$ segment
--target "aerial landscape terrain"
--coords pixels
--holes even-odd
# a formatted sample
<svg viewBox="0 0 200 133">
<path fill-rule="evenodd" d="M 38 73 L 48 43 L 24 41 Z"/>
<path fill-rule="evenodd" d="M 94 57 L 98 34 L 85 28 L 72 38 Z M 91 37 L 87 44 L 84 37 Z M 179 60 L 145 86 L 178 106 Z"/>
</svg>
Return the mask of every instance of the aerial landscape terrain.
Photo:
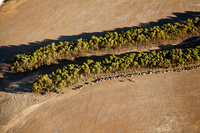
<svg viewBox="0 0 200 133">
<path fill-rule="evenodd" d="M 180 133 L 184 132 L 189 133 L 200 133 L 200 67 L 200 0 L 83 0 L 7 0 L 0 6 L 0 133 L 49 133 L 54 132 L 79 133 L 144 133 L 148 132 L 155 133 Z"/>
</svg>

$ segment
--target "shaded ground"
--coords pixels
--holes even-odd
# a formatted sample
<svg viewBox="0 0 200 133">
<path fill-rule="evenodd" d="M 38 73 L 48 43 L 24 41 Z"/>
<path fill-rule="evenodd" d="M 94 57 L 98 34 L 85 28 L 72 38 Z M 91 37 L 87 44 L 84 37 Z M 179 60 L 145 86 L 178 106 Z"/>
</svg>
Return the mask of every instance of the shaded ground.
<svg viewBox="0 0 200 133">
<path fill-rule="evenodd" d="M 52 64 L 49 66 L 44 66 L 33 71 L 24 73 L 12 73 L 8 71 L 9 64 L 5 63 L 0 64 L 1 69 L 0 72 L 0 80 L 1 86 L 0 90 L 5 92 L 12 93 L 30 92 L 30 89 L 31 85 L 36 79 L 39 75 L 50 74 L 51 74 L 52 71 L 56 71 L 57 69 L 61 69 L 65 66 L 69 64 L 80 64 L 90 59 L 95 61 L 99 61 L 104 58 L 111 55 L 121 56 L 132 52 L 149 52 L 153 50 L 170 50 L 174 48 L 180 48 L 184 49 L 189 47 L 191 48 L 195 48 L 195 47 L 200 45 L 200 36 L 195 36 L 187 39 L 178 44 L 174 43 L 167 43 L 164 45 L 156 46 L 152 47 L 136 48 L 129 49 L 131 48 L 126 48 L 118 50 L 99 52 L 93 52 L 85 54 L 83 57 L 79 57 L 72 59 L 59 61 L 57 64 Z"/>
<path fill-rule="evenodd" d="M 120 31 L 136 27 L 143 27 L 163 24 L 168 22 L 183 21 L 187 18 L 193 18 L 200 15 L 200 4 L 199 0 L 139 0 L 108 0 L 89 0 L 85 1 L 77 0 L 61 0 L 57 1 L 49 0 L 11 0 L 11 4 L 3 5 L 0 9 L 0 102 L 0 132 L 81 132 L 200 132 L 200 119 L 198 111 L 200 108 L 200 97 L 199 70 L 177 73 L 169 73 L 161 75 L 152 75 L 135 77 L 136 82 L 131 82 L 126 79 L 122 82 L 115 80 L 87 87 L 83 90 L 74 91 L 69 88 L 64 90 L 64 94 L 54 94 L 42 95 L 29 93 L 30 86 L 37 76 L 41 74 L 47 73 L 70 63 L 79 63 L 84 61 L 89 58 L 97 60 L 103 57 L 102 53 L 88 57 L 77 59 L 75 61 L 67 60 L 60 62 L 60 64 L 45 67 L 33 72 L 24 74 L 11 74 L 7 70 L 12 58 L 15 54 L 32 51 L 51 42 L 57 42 L 65 40 L 70 41 L 82 37 L 87 38 L 93 35 L 99 36 L 108 31 Z M 184 41 L 177 40 L 178 47 L 182 48 L 199 44 L 199 37 L 195 37 Z M 176 47 L 173 43 L 168 45 L 152 48 L 142 49 L 146 51 L 154 49 L 170 49 Z M 132 49 L 125 52 L 136 51 L 141 51 L 137 49 Z M 104 55 L 112 53 L 108 52 Z"/>
</svg>

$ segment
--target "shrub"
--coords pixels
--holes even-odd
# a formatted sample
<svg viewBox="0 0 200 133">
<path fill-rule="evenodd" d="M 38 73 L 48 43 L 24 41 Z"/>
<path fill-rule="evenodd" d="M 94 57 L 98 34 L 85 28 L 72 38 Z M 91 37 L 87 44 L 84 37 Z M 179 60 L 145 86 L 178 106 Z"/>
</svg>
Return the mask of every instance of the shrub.
<svg viewBox="0 0 200 133">
<path fill-rule="evenodd" d="M 176 23 L 172 24 L 168 23 L 161 26 L 157 26 L 146 28 L 132 29 L 125 31 L 120 32 L 122 33 L 112 32 L 107 32 L 104 36 L 100 37 L 97 37 L 93 36 L 89 39 L 85 39 L 81 38 L 76 40 L 77 41 L 67 42 L 68 41 L 58 43 L 58 44 L 53 43 L 48 45 L 44 47 L 40 47 L 39 49 L 34 52 L 15 55 L 12 65 L 10 68 L 11 71 L 16 72 L 24 72 L 33 70 L 44 65 L 49 65 L 58 60 L 61 60 L 66 58 L 66 56 L 78 55 L 81 52 L 86 52 L 90 50 L 97 50 L 115 48 L 120 48 L 123 46 L 129 46 L 135 43 L 136 42 L 146 42 L 156 40 L 166 40 L 171 38 L 175 36 L 178 37 L 179 35 L 188 34 L 198 34 L 200 31 L 200 24 L 199 26 L 200 21 L 198 17 L 193 20 L 189 19 L 188 18 L 187 23 Z"/>
<path fill-rule="evenodd" d="M 71 84 L 76 83 L 79 79 L 84 77 L 85 76 L 89 76 L 92 74 L 97 74 L 110 72 L 114 72 L 122 70 L 124 71 L 128 69 L 134 69 L 134 68 L 138 69 L 142 67 L 145 68 L 150 68 L 157 67 L 164 68 L 177 67 L 181 67 L 187 64 L 193 63 L 196 62 L 200 62 L 200 48 L 199 46 L 195 48 L 188 48 L 184 50 L 180 49 L 173 49 L 169 51 L 168 50 L 162 51 L 143 52 L 137 53 L 130 53 L 122 56 L 118 56 L 112 55 L 103 59 L 100 61 L 95 62 L 92 60 L 88 60 L 80 65 L 76 64 L 70 64 L 66 66 L 62 69 L 59 69 L 52 73 L 48 75 L 47 74 L 39 76 L 37 80 L 33 83 L 32 87 L 32 91 L 36 92 L 47 91 L 58 91 L 64 87 Z"/>
</svg>

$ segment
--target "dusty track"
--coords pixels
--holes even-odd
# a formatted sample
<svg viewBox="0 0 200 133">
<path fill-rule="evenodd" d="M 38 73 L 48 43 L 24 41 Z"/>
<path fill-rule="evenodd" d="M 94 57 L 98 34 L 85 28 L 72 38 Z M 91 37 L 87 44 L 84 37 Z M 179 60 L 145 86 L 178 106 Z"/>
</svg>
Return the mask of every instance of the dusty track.
<svg viewBox="0 0 200 133">
<path fill-rule="evenodd" d="M 0 132 L 62 132 L 162 132 L 200 132 L 200 119 L 199 115 L 200 105 L 200 84 L 198 79 L 200 79 L 199 70 L 177 73 L 170 73 L 158 75 L 137 76 L 135 83 L 129 81 L 121 82 L 118 80 L 108 81 L 90 86 L 81 90 L 74 91 L 69 88 L 65 90 L 65 94 L 50 94 L 43 96 L 26 92 L 24 92 L 39 74 L 41 70 L 29 74 L 19 75 L 6 74 L 6 69 L 7 63 L 14 54 L 32 51 L 40 46 L 53 41 L 73 40 L 82 37 L 89 37 L 93 35 L 101 35 L 106 31 L 111 31 L 115 30 L 119 31 L 136 26 L 142 26 L 155 25 L 164 23 L 184 20 L 188 17 L 200 16 L 200 4 L 199 0 L 137 0 L 130 1 L 126 0 L 102 0 L 88 0 L 84 2 L 80 0 L 47 0 L 43 1 L 39 0 L 14 0 L 9 4 L 3 6 L 0 10 L 0 63 L 2 84 L 9 84 L 5 86 L 11 91 L 0 92 Z M 47 69 L 45 72 L 52 71 Z"/>
</svg>

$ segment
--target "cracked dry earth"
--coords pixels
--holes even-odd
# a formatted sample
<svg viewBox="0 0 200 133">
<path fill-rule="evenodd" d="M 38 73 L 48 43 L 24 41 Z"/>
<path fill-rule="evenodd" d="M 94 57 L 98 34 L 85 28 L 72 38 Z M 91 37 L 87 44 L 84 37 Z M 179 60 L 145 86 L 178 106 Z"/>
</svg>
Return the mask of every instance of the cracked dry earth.
<svg viewBox="0 0 200 133">
<path fill-rule="evenodd" d="M 38 133 L 61 132 L 84 132 L 82 133 L 91 132 L 97 133 L 114 132 L 140 132 L 159 132 L 168 133 L 175 132 L 200 133 L 200 81 L 200 69 L 189 71 L 161 74 L 156 75 L 134 76 L 135 82 L 130 82 L 129 78 L 124 78 L 125 82 L 120 82 L 118 79 L 101 83 L 97 83 L 80 90 L 65 89 L 63 94 L 51 94 L 43 95 L 25 92 L 20 92 L 24 86 L 19 83 L 32 83 L 38 75 L 38 73 L 34 73 L 26 75 L 21 75 L 19 80 L 6 76 L 6 67 L 9 63 L 13 55 L 20 53 L 28 52 L 41 46 L 46 38 L 54 41 L 65 40 L 72 40 L 82 37 L 89 37 L 93 35 L 99 35 L 104 31 L 108 31 L 126 27 L 151 25 L 150 21 L 154 24 L 158 24 L 180 20 L 184 20 L 188 17 L 200 16 L 200 4 L 199 0 L 111 0 L 89 0 L 85 1 L 79 0 L 61 0 L 57 1 L 53 0 L 12 0 L 7 5 L 3 5 L 0 9 L 0 68 L 0 77 L 3 78 L 0 89 L 5 86 L 12 91 L 8 92 L 0 91 L 0 132 L 16 133 Z"/>
</svg>

